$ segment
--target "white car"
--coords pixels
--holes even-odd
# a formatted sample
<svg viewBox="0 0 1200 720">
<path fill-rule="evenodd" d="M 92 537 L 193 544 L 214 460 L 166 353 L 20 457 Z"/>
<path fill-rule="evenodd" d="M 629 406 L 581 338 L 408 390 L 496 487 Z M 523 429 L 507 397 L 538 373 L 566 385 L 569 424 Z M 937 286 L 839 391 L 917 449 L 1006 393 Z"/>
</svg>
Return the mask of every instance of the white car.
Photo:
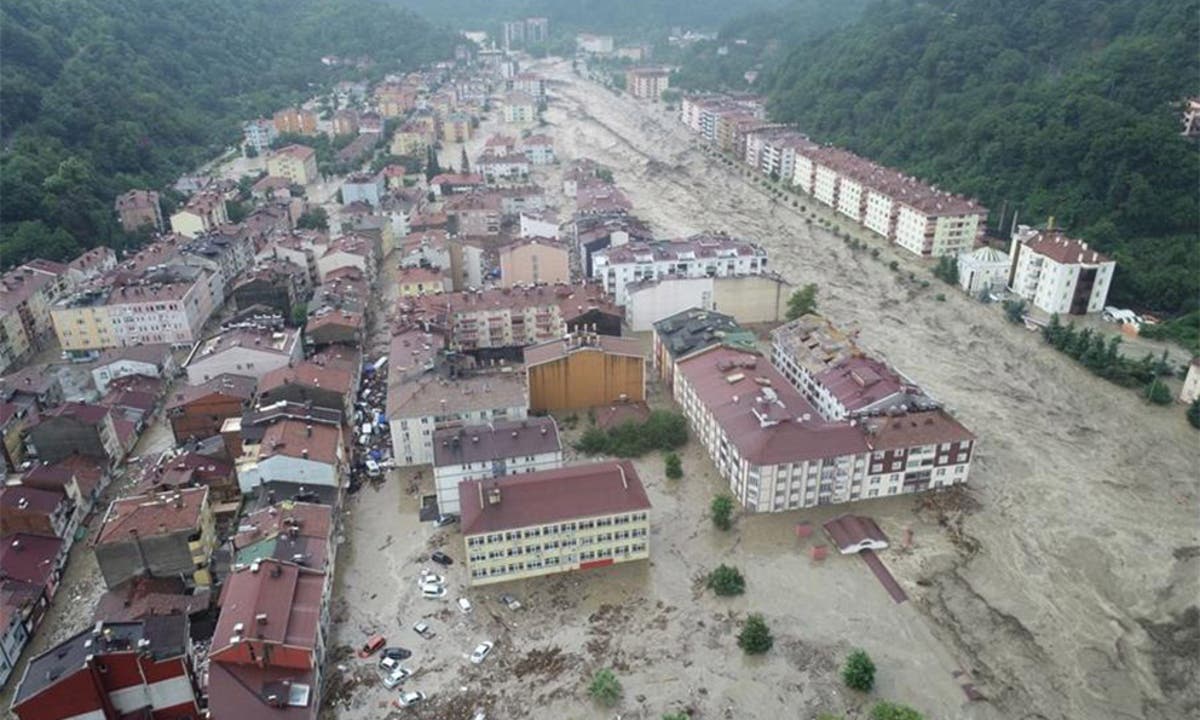
<svg viewBox="0 0 1200 720">
<path fill-rule="evenodd" d="M 474 664 L 481 664 L 490 653 L 494 646 L 492 642 L 489 641 L 485 641 L 476 646 L 470 657 L 470 662 Z"/>
<path fill-rule="evenodd" d="M 422 596 L 429 599 L 438 599 L 444 597 L 446 594 L 446 590 L 443 586 L 431 584 L 421 586 Z"/>
<path fill-rule="evenodd" d="M 423 692 L 415 691 L 403 692 L 395 702 L 398 707 L 404 708 L 412 706 L 425 699 L 426 697 Z"/>
<path fill-rule="evenodd" d="M 412 675 L 412 671 L 401 666 L 397 666 L 396 668 L 384 676 L 383 681 L 384 685 L 389 689 L 393 689 L 398 686 L 406 679 Z"/>
<path fill-rule="evenodd" d="M 461 597 L 457 600 L 457 604 L 460 610 L 464 614 L 469 614 L 472 610 L 472 605 L 468 599 L 464 597 Z"/>
<path fill-rule="evenodd" d="M 435 634 L 426 622 L 421 621 L 414 624 L 413 627 L 414 632 L 426 639 L 430 639 L 435 636 Z"/>
<path fill-rule="evenodd" d="M 427 584 L 444 585 L 446 581 L 444 577 L 433 573 L 423 569 L 419 582 L 423 586 Z"/>
</svg>

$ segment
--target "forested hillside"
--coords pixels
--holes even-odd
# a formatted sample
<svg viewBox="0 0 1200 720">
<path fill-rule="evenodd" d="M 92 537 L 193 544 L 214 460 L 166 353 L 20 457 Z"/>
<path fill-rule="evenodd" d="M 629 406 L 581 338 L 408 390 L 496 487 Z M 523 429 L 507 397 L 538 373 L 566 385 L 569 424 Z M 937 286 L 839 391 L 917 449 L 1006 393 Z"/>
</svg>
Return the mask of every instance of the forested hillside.
<svg viewBox="0 0 1200 720">
<path fill-rule="evenodd" d="M 113 197 L 131 187 L 161 186 L 238 138 L 240 121 L 307 96 L 309 84 L 336 78 L 318 59 L 325 54 L 370 56 L 383 68 L 405 68 L 450 56 L 454 40 L 450 34 L 395 6 L 369 0 L 207 0 L 195 3 L 154 0 L 6 0 L 0 7 L 0 134 L 4 145 L 0 159 L 0 263 L 7 267 L 33 255 L 62 259 L 96 243 L 118 246 L 127 241 L 116 226 L 112 208 Z"/>
<path fill-rule="evenodd" d="M 1200 45 L 1200 1 L 1184 0 L 890 0 L 872 5 L 859 23 L 813 42 L 798 45 L 768 77 L 773 117 L 795 123 L 816 139 L 836 143 L 984 200 L 993 210 L 994 223 L 1003 207 L 1019 209 L 1022 222 L 1043 223 L 1051 215 L 1059 224 L 1117 256 L 1118 271 L 1110 297 L 1114 303 L 1174 313 L 1195 308 L 1200 297 L 1200 207 L 1197 196 L 1200 156 L 1196 143 L 1180 136 L 1180 100 L 1200 92 L 1196 50 Z"/>
</svg>

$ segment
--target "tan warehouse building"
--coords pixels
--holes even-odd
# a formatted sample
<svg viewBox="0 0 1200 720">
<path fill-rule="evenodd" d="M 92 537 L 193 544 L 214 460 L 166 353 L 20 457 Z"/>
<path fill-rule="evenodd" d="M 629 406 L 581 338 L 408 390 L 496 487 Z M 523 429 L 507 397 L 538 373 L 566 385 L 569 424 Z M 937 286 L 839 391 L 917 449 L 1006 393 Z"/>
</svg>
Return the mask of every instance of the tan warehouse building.
<svg viewBox="0 0 1200 720">
<path fill-rule="evenodd" d="M 458 487 L 462 516 L 461 525 L 466 549 L 467 569 L 471 584 L 475 586 L 648 559 L 650 501 L 631 461 L 590 464 L 492 479 L 463 481 Z"/>
<path fill-rule="evenodd" d="M 525 348 L 524 357 L 529 390 L 530 410 L 535 412 L 582 409 L 619 402 L 645 401 L 645 359 L 638 341 L 631 338 L 611 337 L 588 332 L 578 332 L 565 337 Z"/>
</svg>

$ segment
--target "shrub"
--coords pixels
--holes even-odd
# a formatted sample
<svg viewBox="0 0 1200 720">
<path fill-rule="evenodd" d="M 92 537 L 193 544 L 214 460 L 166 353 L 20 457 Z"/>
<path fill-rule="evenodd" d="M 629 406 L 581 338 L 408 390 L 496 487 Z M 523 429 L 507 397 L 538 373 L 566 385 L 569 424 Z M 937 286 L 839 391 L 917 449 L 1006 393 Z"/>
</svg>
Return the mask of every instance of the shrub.
<svg viewBox="0 0 1200 720">
<path fill-rule="evenodd" d="M 1159 405 L 1169 405 L 1172 401 L 1172 395 L 1169 387 L 1162 380 L 1155 378 L 1146 388 L 1145 393 L 1148 400 L 1153 403 Z"/>
<path fill-rule="evenodd" d="M 732 514 L 734 507 L 733 499 L 729 495 L 723 494 L 713 498 L 710 507 L 713 522 L 720 530 L 729 530 L 732 523 Z"/>
<path fill-rule="evenodd" d="M 948 284 L 957 284 L 959 280 L 959 276 L 956 258 L 948 256 L 943 256 L 939 258 L 937 265 L 933 268 L 932 272 L 934 276 L 942 280 Z"/>
<path fill-rule="evenodd" d="M 588 687 L 588 693 L 596 701 L 608 707 L 615 705 L 619 700 L 623 692 L 620 682 L 610 669 L 602 669 L 597 671 Z"/>
<path fill-rule="evenodd" d="M 1002 306 L 1009 322 L 1016 324 L 1020 324 L 1023 320 L 1026 309 L 1026 302 L 1022 300 L 1017 301 L 1005 300 Z"/>
<path fill-rule="evenodd" d="M 944 293 L 937 293 L 935 296 L 935 300 L 940 302 L 944 302 L 946 301 L 946 297 Z"/>
<path fill-rule="evenodd" d="M 773 645 L 773 638 L 767 625 L 762 615 L 755 613 L 748 616 L 738 637 L 738 644 L 746 654 L 762 654 L 770 650 Z"/>
<path fill-rule="evenodd" d="M 894 260 L 888 263 L 889 269 L 893 271 L 898 271 L 899 267 L 899 262 Z"/>
<path fill-rule="evenodd" d="M 745 583 L 743 576 L 736 567 L 721 564 L 710 573 L 706 581 L 706 586 L 719 596 L 729 596 L 740 595 L 744 593 Z"/>
<path fill-rule="evenodd" d="M 924 720 L 924 716 L 910 707 L 889 702 L 884 701 L 875 704 L 872 708 L 870 716 L 871 720 Z"/>
<path fill-rule="evenodd" d="M 594 426 L 585 431 L 575 445 L 576 449 L 588 455 L 604 454 L 622 457 L 637 457 L 656 449 L 670 451 L 680 447 L 687 442 L 687 422 L 682 414 L 661 410 L 654 410 L 645 422 L 639 423 L 631 421 L 606 430 Z"/>
<path fill-rule="evenodd" d="M 789 298 L 786 316 L 788 320 L 793 320 L 816 310 L 816 297 L 818 289 L 818 285 L 810 283 L 795 291 Z"/>
<path fill-rule="evenodd" d="M 1195 428 L 1200 429 L 1200 399 L 1196 399 L 1190 404 L 1187 413 L 1187 418 L 1190 424 Z"/>
<path fill-rule="evenodd" d="M 690 720 L 689 716 L 683 711 L 677 711 L 679 712 L 664 713 L 661 718 L 661 720 Z"/>
<path fill-rule="evenodd" d="M 680 458 L 676 453 L 672 452 L 666 455 L 665 460 L 665 474 L 670 479 L 679 479 L 683 477 L 683 472 Z"/>
<path fill-rule="evenodd" d="M 875 667 L 872 661 L 865 651 L 859 649 L 850 653 L 842 670 L 842 678 L 845 684 L 852 689 L 864 692 L 868 692 L 873 688 L 875 672 Z"/>
</svg>

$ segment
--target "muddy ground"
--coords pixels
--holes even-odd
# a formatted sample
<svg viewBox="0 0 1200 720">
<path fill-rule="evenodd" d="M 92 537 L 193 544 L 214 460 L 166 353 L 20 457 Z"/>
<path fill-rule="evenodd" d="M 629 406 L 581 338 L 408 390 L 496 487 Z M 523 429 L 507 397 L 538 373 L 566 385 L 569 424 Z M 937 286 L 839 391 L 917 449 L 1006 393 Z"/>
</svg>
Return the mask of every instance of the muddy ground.
<svg viewBox="0 0 1200 720">
<path fill-rule="evenodd" d="M 372 664 L 348 657 L 332 676 L 362 679 L 337 690 L 332 716 L 354 720 L 379 717 L 466 718 L 477 708 L 494 718 L 653 718 L 681 708 L 696 718 L 811 717 L 823 710 L 856 717 L 880 697 L 909 703 L 933 718 L 1183 718 L 1200 709 L 1197 679 L 1200 538 L 1196 537 L 1198 442 L 1177 408 L 1158 409 L 1086 372 L 989 308 L 945 286 L 921 287 L 929 268 L 796 196 L 776 201 L 738 168 L 705 153 L 662 108 L 639 104 L 571 76 L 568 65 L 546 65 L 555 82 L 546 119 L 561 159 L 588 157 L 609 165 L 641 215 L 665 237 L 718 229 L 757 240 L 769 250 L 774 268 L 795 284 L 819 283 L 821 310 L 843 325 L 857 327 L 865 344 L 917 379 L 981 437 L 968 492 L 929 503 L 915 497 L 860 502 L 854 509 L 874 516 L 896 543 L 882 556 L 912 600 L 897 606 L 857 557 L 810 561 L 807 551 L 822 539 L 797 539 L 796 523 L 819 523 L 845 508 L 740 518 L 729 534 L 713 529 L 705 510 L 722 485 L 700 446 L 685 448 L 683 481 L 666 481 L 658 455 L 636 461 L 654 506 L 651 562 L 469 590 L 461 563 L 463 551 L 457 528 L 437 531 L 415 519 L 419 494 L 430 492 L 428 473 L 397 472 L 381 486 L 364 488 L 349 504 L 331 647 L 355 645 L 373 631 L 415 651 L 406 664 L 419 672 L 405 685 L 431 696 L 423 709 L 388 710 L 395 693 L 377 684 Z M 865 647 L 879 665 L 878 686 L 869 697 L 845 691 L 836 668 L 852 647 Z M 416 575 L 433 547 L 443 547 L 459 562 L 446 572 L 451 589 L 444 601 L 423 600 L 416 591 Z M 775 636 L 775 648 L 763 658 L 746 658 L 735 644 L 738 625 L 747 612 L 763 612 Z M 747 578 L 747 593 L 731 601 L 702 589 L 701 576 L 721 561 L 739 566 Z M 600 709 L 586 697 L 586 680 L 601 667 L 613 668 L 625 689 L 616 709 Z M 822 218 L 880 249 L 853 251 L 821 226 Z M 497 642 L 496 652 L 480 667 L 471 666 L 464 657 L 483 638 Z M 555 168 L 534 173 L 566 215 Z M 425 642 L 410 630 L 420 618 L 430 621 L 439 637 Z M 512 612 L 494 600 L 501 591 L 515 594 L 526 607 Z M 462 616 L 452 605 L 459 595 L 472 599 L 475 612 Z M 987 699 L 971 703 L 961 686 L 973 682 Z M 907 529 L 913 531 L 913 547 L 899 547 Z M 478 137 L 501 128 L 493 118 Z M 655 385 L 655 404 L 669 405 Z"/>
</svg>

